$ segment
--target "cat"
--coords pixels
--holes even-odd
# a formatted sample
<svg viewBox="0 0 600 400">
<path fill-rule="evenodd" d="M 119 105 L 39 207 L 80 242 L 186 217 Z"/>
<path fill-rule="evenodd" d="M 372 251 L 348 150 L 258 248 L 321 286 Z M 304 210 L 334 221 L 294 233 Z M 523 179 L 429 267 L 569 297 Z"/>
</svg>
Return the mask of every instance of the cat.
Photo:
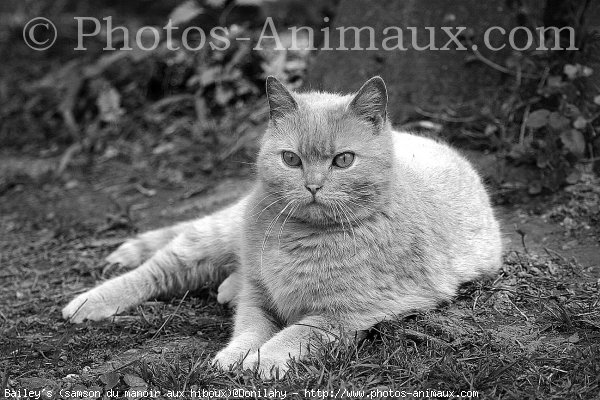
<svg viewBox="0 0 600 400">
<path fill-rule="evenodd" d="M 288 91 L 276 78 L 268 77 L 266 86 L 270 117 L 257 159 L 257 178 L 252 190 L 235 204 L 204 218 L 145 233 L 124 243 L 106 259 L 110 262 L 139 267 L 77 296 L 63 310 L 63 317 L 73 322 L 104 319 L 159 295 L 185 292 L 209 280 L 224 280 L 218 291 L 218 302 L 236 304 L 233 335 L 228 345 L 215 356 L 212 363 L 224 369 L 232 365 L 257 369 L 262 376 L 285 375 L 291 359 L 301 359 L 311 352 L 311 343 L 335 340 L 339 332 L 362 332 L 379 322 L 417 310 L 429 309 L 452 298 L 460 284 L 495 272 L 500 266 L 502 247 L 499 227 L 482 181 L 469 162 L 450 147 L 427 138 L 393 130 L 387 116 L 388 97 L 385 82 L 378 76 L 367 81 L 355 95 L 343 95 L 320 92 L 297 93 Z"/>
</svg>

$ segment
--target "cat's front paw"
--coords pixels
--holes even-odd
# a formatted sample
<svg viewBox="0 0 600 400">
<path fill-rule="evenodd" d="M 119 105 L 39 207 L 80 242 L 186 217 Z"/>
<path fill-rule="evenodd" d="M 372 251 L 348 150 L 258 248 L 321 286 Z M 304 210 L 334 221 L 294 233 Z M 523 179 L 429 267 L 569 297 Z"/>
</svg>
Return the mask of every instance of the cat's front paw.
<svg viewBox="0 0 600 400">
<path fill-rule="evenodd" d="M 128 240 L 122 244 L 106 258 L 106 262 L 113 264 L 119 264 L 125 267 L 134 267 L 140 265 L 144 260 L 144 247 L 142 241 L 139 239 L 134 238 Z"/>
<path fill-rule="evenodd" d="M 264 379 L 283 379 L 288 371 L 289 367 L 290 358 L 269 353 L 263 354 L 259 352 L 255 352 L 244 359 L 242 367 L 245 369 L 256 370 L 259 376 Z"/>
<path fill-rule="evenodd" d="M 120 310 L 124 310 L 119 297 L 109 296 L 105 296 L 99 288 L 95 288 L 79 295 L 72 300 L 68 305 L 63 308 L 62 313 L 63 318 L 73 323 L 81 323 L 86 320 L 91 320 L 96 321 L 104 319 L 114 315 Z"/>
<path fill-rule="evenodd" d="M 246 354 L 237 349 L 233 349 L 227 347 L 220 351 L 219 351 L 212 361 L 213 365 L 225 371 L 234 367 L 240 363 Z"/>
</svg>

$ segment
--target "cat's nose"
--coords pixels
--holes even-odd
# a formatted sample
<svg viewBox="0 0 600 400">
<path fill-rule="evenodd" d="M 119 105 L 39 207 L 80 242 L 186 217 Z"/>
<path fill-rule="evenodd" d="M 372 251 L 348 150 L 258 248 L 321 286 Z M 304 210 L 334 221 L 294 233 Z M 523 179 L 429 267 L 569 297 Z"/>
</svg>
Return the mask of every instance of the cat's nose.
<svg viewBox="0 0 600 400">
<path fill-rule="evenodd" d="M 314 195 L 316 194 L 318 190 L 320 190 L 322 186 L 320 185 L 313 184 L 305 185 L 305 187 Z"/>
</svg>

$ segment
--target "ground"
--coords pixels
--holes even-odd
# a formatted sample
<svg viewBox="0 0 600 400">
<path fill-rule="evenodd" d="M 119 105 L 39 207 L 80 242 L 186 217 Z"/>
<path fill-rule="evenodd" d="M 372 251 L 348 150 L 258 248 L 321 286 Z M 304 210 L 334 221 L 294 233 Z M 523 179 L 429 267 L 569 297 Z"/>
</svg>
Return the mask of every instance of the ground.
<svg viewBox="0 0 600 400">
<path fill-rule="evenodd" d="M 283 381 L 263 381 L 249 371 L 229 373 L 214 370 L 208 361 L 230 336 L 232 310 L 217 303 L 214 282 L 189 294 L 149 302 L 107 321 L 73 325 L 61 320 L 61 309 L 74 296 L 123 271 L 102 261 L 120 243 L 134 233 L 207 214 L 238 198 L 251 184 L 253 155 L 268 114 L 263 91 L 265 75 L 284 76 L 292 87 L 301 87 L 309 56 L 301 52 L 250 54 L 244 44 L 234 45 L 229 53 L 214 52 L 197 58 L 195 53 L 155 52 L 122 56 L 101 52 L 101 38 L 84 54 L 73 54 L 68 27 L 74 9 L 57 10 L 66 2 L 13 1 L 28 8 L 12 10 L 0 25 L 0 54 L 3 58 L 0 80 L 0 397 L 27 397 L 23 390 L 43 390 L 47 398 L 76 397 L 76 391 L 99 391 L 104 398 L 141 397 L 125 390 L 150 391 L 150 397 L 191 397 L 191 391 L 214 389 L 224 392 L 200 393 L 200 397 L 283 397 L 284 392 L 291 398 L 361 398 L 373 391 L 371 398 L 402 397 L 402 391 L 423 390 L 429 398 L 449 398 L 447 391 L 468 398 L 496 398 L 591 399 L 600 397 L 600 180 L 588 174 L 578 175 L 561 190 L 532 197 L 517 190 L 511 179 L 525 174 L 517 169 L 506 179 L 488 179 L 507 243 L 502 266 L 495 278 L 463 286 L 453 303 L 375 326 L 363 341 L 347 338 L 324 347 L 309 360 L 294 364 Z M 423 113 L 434 136 L 449 140 L 443 122 L 466 135 L 470 150 L 487 150 L 487 157 L 472 153 L 484 176 L 497 177 L 494 171 L 505 169 L 498 161 L 515 143 L 495 143 L 495 129 L 522 134 L 530 101 L 504 102 L 512 125 L 485 116 L 454 118 L 464 114 Z M 47 3 L 57 9 L 51 19 L 66 22 L 59 29 L 67 38 L 51 52 L 33 52 L 21 41 L 23 21 L 46 13 L 28 6 Z M 153 2 L 164 11 L 129 9 L 126 2 L 114 2 L 115 11 L 102 2 L 76 2 L 81 14 L 118 16 L 132 26 L 163 22 L 177 2 Z M 243 25 L 249 18 L 243 11 L 237 16 L 228 8 L 211 10 L 220 18 L 255 33 L 261 28 Z M 572 97 L 572 79 L 559 76 L 552 81 Z M 418 126 L 424 116 L 413 116 L 405 127 Z M 305 18 L 290 10 L 285 18 Z M 324 14 L 314 9 L 319 27 Z M 526 152 L 524 164 L 531 164 L 532 155 Z M 593 156 L 582 170 L 589 172 Z"/>
<path fill-rule="evenodd" d="M 168 300 L 148 302 L 109 321 L 72 325 L 61 320 L 60 309 L 75 295 L 105 279 L 123 272 L 118 266 L 107 266 L 102 259 L 125 238 L 137 232 L 205 214 L 237 198 L 251 183 L 250 169 L 212 179 L 194 177 L 178 188 L 153 179 L 153 167 L 133 169 L 126 163 L 113 158 L 87 165 L 74 163 L 67 177 L 26 180 L 4 189 L 0 197 L 0 321 L 0 385 L 2 390 L 45 390 L 57 399 L 57 390 L 98 390 L 106 396 L 126 390 L 158 390 L 164 398 L 170 390 L 184 391 L 187 398 L 191 390 L 236 388 L 286 391 L 290 397 L 321 396 L 304 390 L 328 390 L 328 396 L 355 390 L 379 390 L 379 397 L 385 397 L 385 390 L 417 390 L 478 391 L 480 398 L 596 398 L 600 393 L 600 257 L 597 222 L 600 190 L 597 179 L 589 176 L 558 194 L 532 198 L 525 203 L 497 207 L 507 241 L 505 259 L 499 274 L 492 280 L 469 284 L 461 289 L 456 301 L 431 311 L 384 323 L 372 330 L 364 341 L 350 339 L 326 347 L 309 361 L 295 364 L 287 377 L 279 382 L 261 380 L 248 371 L 240 374 L 217 372 L 209 364 L 210 357 L 225 344 L 231 330 L 232 310 L 216 303 L 215 286 L 210 284 L 194 293 Z M 347 398 L 362 397 L 360 392 L 347 392 Z M 252 393 L 235 392 L 241 397 L 249 397 Z"/>
</svg>

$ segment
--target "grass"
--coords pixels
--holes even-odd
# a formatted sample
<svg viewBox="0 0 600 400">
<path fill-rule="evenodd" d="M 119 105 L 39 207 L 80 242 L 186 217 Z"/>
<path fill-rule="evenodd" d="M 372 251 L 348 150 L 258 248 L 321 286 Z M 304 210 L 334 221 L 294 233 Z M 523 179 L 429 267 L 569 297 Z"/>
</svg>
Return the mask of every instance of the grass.
<svg viewBox="0 0 600 400">
<path fill-rule="evenodd" d="M 438 309 L 379 324 L 362 341 L 349 338 L 324 346 L 308 360 L 294 363 L 288 375 L 281 381 L 263 381 L 250 371 L 227 373 L 211 368 L 209 358 L 227 342 L 231 327 L 232 310 L 216 304 L 214 287 L 208 286 L 183 298 L 147 303 L 109 321 L 72 326 L 60 320 L 60 309 L 73 295 L 100 280 L 123 272 L 98 263 L 115 245 L 114 235 L 125 236 L 125 230 L 106 230 L 105 216 L 87 196 L 85 187 L 73 194 L 57 193 L 47 186 L 9 193 L 2 207 L 1 235 L 0 306 L 0 390 L 53 390 L 56 399 L 58 390 L 95 390 L 104 395 L 125 395 L 125 390 L 150 390 L 165 396 L 191 397 L 191 393 L 208 395 L 209 389 L 227 397 L 267 397 L 271 394 L 292 397 L 336 397 L 359 398 L 372 391 L 376 398 L 422 390 L 429 398 L 446 397 L 451 392 L 479 398 L 592 399 L 600 395 L 600 286 L 585 268 L 552 252 L 542 257 L 516 252 L 508 253 L 497 279 L 463 286 L 454 302 Z"/>
</svg>

